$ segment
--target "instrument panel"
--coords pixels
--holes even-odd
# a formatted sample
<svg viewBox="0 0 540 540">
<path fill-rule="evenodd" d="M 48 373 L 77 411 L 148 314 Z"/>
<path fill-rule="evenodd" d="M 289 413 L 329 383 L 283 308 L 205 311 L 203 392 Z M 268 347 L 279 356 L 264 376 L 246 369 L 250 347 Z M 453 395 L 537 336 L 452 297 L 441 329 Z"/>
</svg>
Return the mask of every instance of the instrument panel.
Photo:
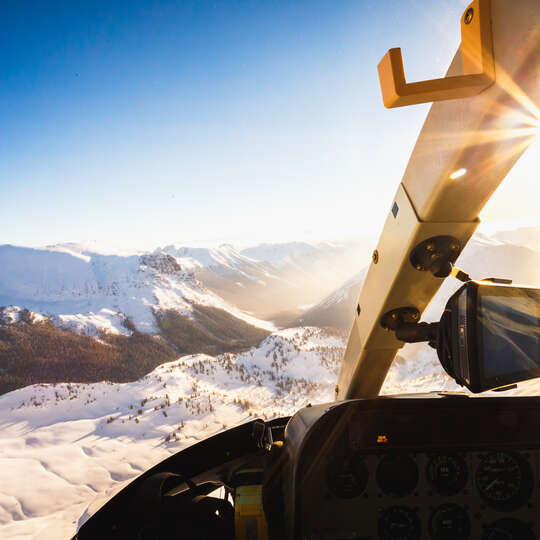
<svg viewBox="0 0 540 540">
<path fill-rule="evenodd" d="M 379 538 L 383 540 L 420 540 L 424 538 L 447 540 L 483 539 L 487 540 L 512 539 L 528 540 L 536 538 L 536 497 L 535 488 L 540 455 L 538 450 L 502 450 L 448 451 L 444 450 L 433 452 L 395 452 L 380 454 L 359 451 L 346 455 L 329 456 L 324 464 L 325 474 L 313 476 L 304 487 L 303 494 L 312 493 L 314 497 L 304 497 L 305 511 L 316 506 L 318 510 L 309 516 L 310 530 L 306 537 L 311 540 L 359 540 Z M 315 497 L 321 497 L 320 505 L 315 501 Z"/>
<path fill-rule="evenodd" d="M 317 439 L 325 441 L 321 449 L 309 449 L 309 457 L 300 469 L 297 495 L 301 538 L 305 540 L 477 540 L 529 540 L 540 538 L 539 491 L 540 444 L 536 440 L 522 441 L 531 433 L 540 438 L 538 431 L 520 429 L 520 420 L 507 429 L 506 438 L 498 427 L 508 425 L 509 410 L 498 411 L 486 420 L 485 410 L 463 416 L 463 425 L 455 421 L 449 433 L 429 433 L 450 410 L 433 410 L 422 417 L 411 415 L 410 430 L 405 429 L 401 416 L 408 414 L 401 402 L 398 413 L 381 415 L 381 411 L 358 411 L 351 415 L 344 414 L 341 427 L 336 415 L 327 424 L 328 434 L 317 433 Z M 531 427 L 539 419 L 524 415 Z M 480 417 L 476 437 L 471 427 Z"/>
</svg>

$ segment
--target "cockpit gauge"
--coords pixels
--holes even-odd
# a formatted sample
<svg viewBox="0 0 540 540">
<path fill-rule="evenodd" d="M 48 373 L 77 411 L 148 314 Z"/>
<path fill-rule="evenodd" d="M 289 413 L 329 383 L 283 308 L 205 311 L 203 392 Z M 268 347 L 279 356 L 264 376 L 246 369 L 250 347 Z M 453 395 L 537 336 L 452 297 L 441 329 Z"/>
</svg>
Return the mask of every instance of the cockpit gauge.
<svg viewBox="0 0 540 540">
<path fill-rule="evenodd" d="M 411 457 L 405 454 L 389 454 L 381 459 L 377 467 L 376 476 L 377 482 L 382 492 L 387 495 L 395 497 L 403 497 L 413 492 L 417 484 L 419 475 L 416 463 Z"/>
<path fill-rule="evenodd" d="M 431 458 L 428 463 L 426 470 L 426 474 L 428 481 L 434 490 L 441 495 L 446 496 L 451 496 L 456 494 L 462 490 L 466 484 L 468 476 L 467 466 L 464 459 L 460 456 L 456 454 L 439 454 Z"/>
<path fill-rule="evenodd" d="M 420 538 L 421 532 L 421 525 L 420 520 L 416 512 L 412 509 L 405 506 L 392 506 L 385 511 L 379 520 L 379 536 L 381 540 L 416 540 Z"/>
<path fill-rule="evenodd" d="M 465 509 L 458 505 L 449 503 L 441 505 L 435 509 L 430 518 L 429 524 L 430 534 L 434 540 L 466 540 L 470 537 L 471 529 L 470 519 Z"/>
<path fill-rule="evenodd" d="M 362 455 L 355 454 L 350 457 L 344 458 L 341 456 L 331 461 L 327 469 L 327 484 L 330 490 L 336 497 L 346 499 L 357 497 L 362 494 L 366 487 L 368 479 L 368 470 Z"/>
<path fill-rule="evenodd" d="M 535 536 L 528 525 L 514 518 L 504 518 L 496 521 L 486 527 L 481 540 L 534 540 Z"/>
<path fill-rule="evenodd" d="M 523 505 L 530 497 L 533 485 L 531 468 L 528 462 L 517 453 L 509 452 L 493 452 L 485 455 L 478 466 L 475 476 L 476 486 L 483 499 L 491 506 L 497 510 L 504 511 L 512 511 Z"/>
</svg>

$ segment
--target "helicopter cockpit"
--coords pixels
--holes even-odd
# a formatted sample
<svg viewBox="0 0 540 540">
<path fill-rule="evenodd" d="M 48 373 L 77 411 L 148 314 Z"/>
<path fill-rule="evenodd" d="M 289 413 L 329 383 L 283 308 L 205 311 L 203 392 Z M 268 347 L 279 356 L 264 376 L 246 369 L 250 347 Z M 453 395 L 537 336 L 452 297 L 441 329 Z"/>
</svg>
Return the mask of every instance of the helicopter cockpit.
<svg viewBox="0 0 540 540">
<path fill-rule="evenodd" d="M 354 320 L 337 385 L 335 402 L 304 407 L 290 418 L 252 421 L 219 434 L 179 452 L 138 477 L 79 528 L 77 540 L 101 538 L 263 540 L 468 540 L 529 540 L 540 536 L 540 397 L 507 397 L 502 393 L 521 381 L 540 376 L 540 291 L 499 279 L 473 280 L 453 264 L 478 225 L 478 213 L 526 147 L 511 149 L 506 139 L 486 136 L 497 130 L 515 129 L 515 118 L 530 115 L 530 102 L 540 103 L 540 3 L 536 0 L 475 0 L 465 9 L 461 21 L 462 44 L 445 78 L 406 84 L 400 49 L 391 49 L 378 66 L 384 104 L 389 108 L 434 101 L 391 207 L 354 313 Z M 467 393 L 439 392 L 394 396 L 377 395 L 397 351 L 407 342 L 424 342 L 434 347 L 443 368 Z M 465 283 L 448 303 L 438 323 L 421 322 L 422 313 L 445 278 L 451 274 Z M 486 397 L 475 394 L 496 389 Z"/>
</svg>

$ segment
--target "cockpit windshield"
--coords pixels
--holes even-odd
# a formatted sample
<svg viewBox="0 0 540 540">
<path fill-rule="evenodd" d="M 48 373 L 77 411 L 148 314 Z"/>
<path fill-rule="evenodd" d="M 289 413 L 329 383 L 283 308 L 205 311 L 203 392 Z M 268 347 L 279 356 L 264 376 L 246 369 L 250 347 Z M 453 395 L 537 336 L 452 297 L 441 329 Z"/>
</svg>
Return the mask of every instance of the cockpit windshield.
<svg viewBox="0 0 540 540">
<path fill-rule="evenodd" d="M 401 343 L 381 326 L 377 310 L 417 309 L 415 322 L 439 322 L 448 300 L 463 283 L 451 277 L 434 277 L 420 264 L 411 264 L 412 237 L 425 243 L 447 225 L 459 229 L 449 243 L 458 259 L 450 261 L 477 280 L 493 276 L 540 289 L 539 146 L 540 102 L 531 77 L 498 68 L 496 85 L 506 96 L 483 107 L 482 122 L 464 128 L 477 111 L 435 114 L 424 124 L 431 100 L 394 110 L 384 108 L 377 66 L 389 48 L 402 47 L 407 82 L 441 79 L 468 62 L 461 35 L 478 23 L 478 12 L 461 21 L 468 1 L 233 1 L 32 2 L 23 0 L 3 3 L 0 102 L 0 462 L 0 538 L 68 538 L 95 511 L 94 498 L 104 500 L 153 465 L 213 435 L 257 419 L 288 418 L 304 407 L 356 397 L 433 392 L 466 392 L 443 368 L 434 349 L 423 343 Z M 488 321 L 481 336 L 488 352 L 501 345 L 493 336 L 507 335 L 507 350 L 518 348 L 527 361 L 539 359 L 538 314 L 490 309 L 495 299 L 484 295 L 481 306 Z M 349 343 L 363 352 L 393 351 L 356 374 L 358 354 L 346 376 L 359 390 L 348 395 L 339 381 Z M 517 372 L 524 366 L 507 365 L 500 347 L 484 373 Z M 540 378 L 507 390 L 504 396 L 540 395 Z M 489 203 L 488 180 L 517 163 Z M 411 277 L 403 305 L 384 288 Z M 362 394 L 362 382 L 378 369 L 380 391 Z M 344 493 L 357 488 L 339 476 L 331 489 Z M 421 191 L 442 174 L 445 184 L 431 193 Z M 378 271 L 369 302 L 358 299 Z M 482 197 L 482 212 L 462 217 Z M 489 160 L 482 154 L 489 145 L 497 145 Z M 379 243 L 387 226 L 396 230 Z M 529 27 L 515 35 L 538 35 Z M 444 212 L 432 209 L 447 200 Z"/>
</svg>

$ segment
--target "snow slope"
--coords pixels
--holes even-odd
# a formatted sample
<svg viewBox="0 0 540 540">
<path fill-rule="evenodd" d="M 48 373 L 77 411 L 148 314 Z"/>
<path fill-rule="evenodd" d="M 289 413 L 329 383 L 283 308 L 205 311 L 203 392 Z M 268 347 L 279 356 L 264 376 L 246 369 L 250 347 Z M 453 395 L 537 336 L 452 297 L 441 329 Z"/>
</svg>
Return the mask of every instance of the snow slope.
<svg viewBox="0 0 540 540">
<path fill-rule="evenodd" d="M 367 271 L 367 267 L 362 270 L 356 274 L 335 291 L 326 297 L 321 301 L 308 309 L 298 317 L 295 323 L 300 325 L 329 326 L 348 332 L 352 324 L 353 319 L 353 315 Z"/>
<path fill-rule="evenodd" d="M 345 339 L 316 328 L 294 328 L 270 334 L 259 346 L 241 354 L 191 355 L 162 365 L 138 381 L 124 384 L 76 384 L 34 385 L 0 396 L 0 538 L 69 538 L 80 520 L 84 521 L 102 500 L 142 471 L 181 448 L 250 418 L 288 415 L 306 404 L 332 400 Z M 40 316 L 42 305 L 63 306 L 57 313 L 90 315 L 93 301 L 101 301 L 111 312 L 111 326 L 117 325 L 120 308 L 142 328 L 146 311 L 167 306 L 188 310 L 197 301 L 224 302 L 204 288 L 179 257 L 161 251 L 146 259 L 140 254 L 109 255 L 69 248 L 26 251 L 19 267 L 11 260 L 13 247 L 0 246 L 0 305 L 8 293 L 29 303 L 10 303 L 29 308 Z M 457 263 L 475 277 L 511 277 L 518 281 L 540 286 L 540 252 L 477 234 Z M 422 344 L 405 345 L 390 370 L 381 393 L 387 394 L 461 389 L 443 372 L 433 350 Z M 461 283 L 448 279 L 426 312 L 424 320 L 437 319 L 448 296 Z M 325 307 L 343 304 L 358 281 L 354 279 L 320 304 Z M 504 395 L 540 394 L 540 380 L 526 382 Z M 20 316 L 20 309 L 12 307 L 3 314 L 15 322 Z M 86 310 L 67 312 L 68 305 L 84 305 Z M 32 279 L 19 279 L 28 265 Z M 122 285 L 122 292 L 114 294 L 112 282 Z M 54 272 L 56 281 L 49 281 L 44 271 Z M 11 275 L 5 268 L 4 261 L 10 262 Z"/>
<path fill-rule="evenodd" d="M 332 399 L 340 360 L 343 352 L 344 338 L 315 328 L 294 328 L 270 335 L 258 347 L 241 354 L 225 354 L 220 356 L 192 355 L 162 365 L 138 381 L 124 384 L 97 383 L 83 384 L 34 385 L 0 396 L 0 538 L 70 539 L 78 522 L 98 495 L 104 498 L 108 493 L 172 453 L 224 429 L 256 417 L 268 418 L 288 415 L 309 402 L 324 402 Z"/>
<path fill-rule="evenodd" d="M 8 539 L 38 538 L 42 540 L 70 538 L 77 527 L 115 492 L 140 473 L 171 454 L 218 432 L 256 417 L 268 418 L 290 415 L 308 402 L 315 403 L 331 401 L 345 342 L 344 338 L 316 328 L 293 328 L 272 334 L 257 347 L 240 354 L 226 354 L 218 356 L 190 355 L 162 365 L 138 381 L 124 384 L 111 383 L 35 385 L 0 396 L 0 537 Z M 444 373 L 429 348 L 417 344 L 405 347 L 392 366 L 382 390 L 386 394 L 460 389 Z M 540 380 L 524 383 L 506 395 L 540 394 Z"/>
<path fill-rule="evenodd" d="M 488 237 L 482 234 L 475 234 L 463 251 L 456 264 L 470 274 L 471 278 L 476 279 L 491 277 L 509 278 L 518 283 L 540 287 L 540 252 L 524 246 L 506 242 L 500 239 L 504 235 L 500 233 L 494 237 Z M 367 268 L 361 270 L 340 287 L 314 306 L 310 308 L 296 319 L 296 324 L 313 325 L 328 325 L 348 331 L 352 322 L 352 314 L 359 296 Z M 439 319 L 447 300 L 451 294 L 461 287 L 462 283 L 449 277 L 443 284 L 424 314 L 424 320 L 434 321 Z"/>
<path fill-rule="evenodd" d="M 228 244 L 213 248 L 180 247 L 171 245 L 159 250 L 174 257 L 182 267 L 188 269 L 209 288 L 231 303 L 264 319 L 277 320 L 287 326 L 302 310 L 301 306 L 314 304 L 341 284 L 353 274 L 369 256 L 370 251 L 365 242 L 321 243 L 291 242 L 279 244 L 264 244 L 239 250 Z"/>
<path fill-rule="evenodd" d="M 231 245 L 224 244 L 214 248 L 178 247 L 172 245 L 164 247 L 162 251 L 175 257 L 178 262 L 185 268 L 192 271 L 202 268 L 209 268 L 218 273 L 236 272 L 238 275 L 251 280 L 258 280 L 261 276 L 272 277 L 264 263 L 243 254 Z"/>
<path fill-rule="evenodd" d="M 540 226 L 535 226 L 533 227 L 522 227 L 510 230 L 499 231 L 492 236 L 494 238 L 503 242 L 530 248 L 537 251 L 540 251 Z"/>
<path fill-rule="evenodd" d="M 120 255 L 90 250 L 73 244 L 36 249 L 6 245 L 0 246 L 0 306 L 16 306 L 51 317 L 57 326 L 95 335 L 100 331 L 126 335 L 130 333 L 124 323 L 127 316 L 140 332 L 158 333 L 155 315 L 157 311 L 173 309 L 189 317 L 194 304 L 220 308 L 254 326 L 271 330 L 276 328 L 271 324 L 257 319 L 231 305 L 209 290 L 171 256 L 163 252 L 148 254 L 126 254 Z"/>
</svg>

